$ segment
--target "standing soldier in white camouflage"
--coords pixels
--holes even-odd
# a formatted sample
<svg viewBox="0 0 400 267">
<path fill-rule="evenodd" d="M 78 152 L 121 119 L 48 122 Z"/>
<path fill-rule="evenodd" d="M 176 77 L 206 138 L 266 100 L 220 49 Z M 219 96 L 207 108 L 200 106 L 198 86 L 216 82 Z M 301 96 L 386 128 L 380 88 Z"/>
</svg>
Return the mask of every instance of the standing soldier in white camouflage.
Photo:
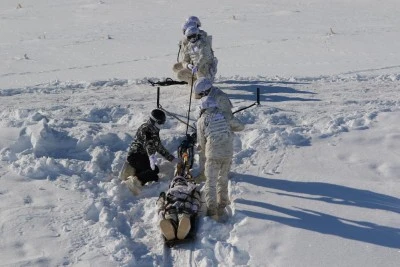
<svg viewBox="0 0 400 267">
<path fill-rule="evenodd" d="M 207 32 L 201 29 L 200 30 L 201 24 L 201 23 L 198 17 L 194 16 L 190 16 L 184 23 L 182 26 L 182 32 L 184 37 L 179 41 L 179 46 L 178 59 L 177 61 L 178 63 L 183 60 L 185 55 L 184 50 L 185 52 L 187 48 L 186 48 L 189 42 L 185 35 L 185 31 L 190 27 L 193 26 L 199 28 L 199 33 L 204 39 L 209 38 L 210 38 L 210 44 L 212 36 L 208 36 Z"/>
<path fill-rule="evenodd" d="M 223 91 L 218 88 L 213 86 L 211 81 L 206 78 L 199 78 L 194 85 L 194 97 L 197 99 L 201 99 L 202 104 L 207 101 L 209 97 L 214 99 L 218 108 L 227 120 L 231 131 L 236 132 L 242 131 L 245 127 L 243 123 L 233 116 L 232 109 L 232 104 L 228 96 Z M 204 181 L 204 164 L 205 160 L 204 149 L 199 154 L 199 170 L 197 175 L 195 179 L 199 182 Z"/>
<path fill-rule="evenodd" d="M 214 81 L 217 70 L 218 61 L 212 49 L 211 36 L 208 36 L 206 32 L 199 29 L 199 24 L 193 23 L 193 21 L 187 21 L 183 26 L 185 38 L 186 40 L 181 41 L 182 46 L 181 46 L 179 58 L 180 61 L 173 66 L 173 71 L 176 73 L 179 80 L 188 82 L 191 87 L 192 81 L 200 77 L 206 77 Z"/>
<path fill-rule="evenodd" d="M 208 97 L 201 103 L 201 115 L 197 122 L 197 142 L 205 156 L 205 168 L 204 172 L 206 179 L 204 191 L 207 208 L 207 215 L 220 222 L 226 214 L 225 208 L 230 204 L 228 193 L 228 175 L 230 170 L 233 153 L 233 133 L 230 128 L 228 120 L 224 116 L 218 107 L 216 101 L 212 97 Z"/>
</svg>

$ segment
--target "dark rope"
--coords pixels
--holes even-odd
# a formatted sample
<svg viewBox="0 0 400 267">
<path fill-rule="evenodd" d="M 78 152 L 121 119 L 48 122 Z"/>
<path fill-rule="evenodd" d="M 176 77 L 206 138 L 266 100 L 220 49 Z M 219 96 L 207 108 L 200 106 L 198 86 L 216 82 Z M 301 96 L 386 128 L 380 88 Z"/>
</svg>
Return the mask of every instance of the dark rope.
<svg viewBox="0 0 400 267">
<path fill-rule="evenodd" d="M 181 49 L 182 43 L 181 45 L 181 41 L 179 44 L 179 48 L 177 56 L 177 62 L 179 62 L 179 57 Z"/>
<path fill-rule="evenodd" d="M 191 103 L 192 97 L 193 88 L 194 78 L 194 73 L 192 73 L 191 89 L 189 99 L 189 105 L 187 117 L 187 122 L 186 135 L 188 135 L 189 120 L 190 116 Z M 193 126 L 192 128 L 194 128 Z"/>
<path fill-rule="evenodd" d="M 180 122 L 186 125 L 188 126 L 186 127 L 190 127 L 194 130 L 196 130 L 196 128 L 190 125 L 181 119 L 177 117 L 177 116 L 163 108 L 160 104 L 159 107 L 159 109 L 163 110 L 166 113 L 170 116 L 174 117 L 176 119 Z"/>
</svg>

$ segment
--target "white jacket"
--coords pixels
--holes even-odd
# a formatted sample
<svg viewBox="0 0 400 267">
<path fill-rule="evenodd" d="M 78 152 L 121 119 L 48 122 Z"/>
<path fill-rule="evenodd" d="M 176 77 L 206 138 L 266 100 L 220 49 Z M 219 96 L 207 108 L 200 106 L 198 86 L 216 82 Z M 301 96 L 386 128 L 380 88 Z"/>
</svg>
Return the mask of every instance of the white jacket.
<svg viewBox="0 0 400 267">
<path fill-rule="evenodd" d="M 200 146 L 203 151 L 206 158 L 209 159 L 221 159 L 232 158 L 233 154 L 233 134 L 229 125 L 229 121 L 227 120 L 219 109 L 214 107 L 214 108 L 205 109 L 201 116 L 197 122 L 197 142 Z"/>
<path fill-rule="evenodd" d="M 203 35 L 205 34 L 200 34 L 200 37 L 195 43 L 187 42 L 187 45 L 183 45 L 183 52 L 184 56 L 182 61 L 183 65 L 186 69 L 188 64 L 192 64 L 198 68 L 197 77 L 206 77 L 213 80 L 215 76 L 217 67 L 217 60 L 214 55 L 211 45 L 211 36 Z"/>
<path fill-rule="evenodd" d="M 232 131 L 236 132 L 241 131 L 244 129 L 244 124 L 234 117 L 232 111 L 233 106 L 227 94 L 223 92 L 223 91 L 216 87 L 212 87 L 207 97 L 211 97 L 215 99 L 217 106 L 222 113 L 228 121 Z M 205 101 L 205 97 L 204 97 L 200 100 Z"/>
<path fill-rule="evenodd" d="M 185 35 L 179 42 L 179 47 L 180 47 L 178 56 L 179 62 L 183 62 L 187 64 L 184 66 L 191 62 L 185 61 L 185 54 L 188 50 L 187 45 L 188 47 L 189 42 L 186 37 Z M 202 30 L 200 30 L 200 34 L 201 38 L 208 40 L 209 43 L 212 50 L 212 43 L 211 45 L 212 40 L 212 36 L 207 34 L 207 32 Z M 191 57 L 187 58 L 186 56 L 186 60 L 187 60 Z"/>
</svg>

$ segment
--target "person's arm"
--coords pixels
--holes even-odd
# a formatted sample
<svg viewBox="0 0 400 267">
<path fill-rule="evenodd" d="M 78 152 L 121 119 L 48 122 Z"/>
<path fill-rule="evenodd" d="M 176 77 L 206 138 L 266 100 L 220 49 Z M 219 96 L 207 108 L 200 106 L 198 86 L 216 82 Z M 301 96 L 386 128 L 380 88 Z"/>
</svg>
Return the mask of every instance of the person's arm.
<svg viewBox="0 0 400 267">
<path fill-rule="evenodd" d="M 200 148 L 202 152 L 203 154 L 205 150 L 206 140 L 206 139 L 204 135 L 204 115 L 198 119 L 197 124 L 197 143 Z"/>
<path fill-rule="evenodd" d="M 206 68 L 207 64 L 211 64 L 212 61 L 214 57 L 210 46 L 209 45 L 206 41 L 202 41 L 200 46 L 199 47 L 199 52 L 198 50 L 199 55 L 197 65 L 198 70 Z"/>
<path fill-rule="evenodd" d="M 146 146 L 146 150 L 148 155 L 152 155 L 156 153 L 157 152 L 169 161 L 173 161 L 175 157 L 171 154 L 169 152 L 162 144 L 158 132 L 154 132 L 150 131 L 146 135 L 147 142 Z"/>
</svg>

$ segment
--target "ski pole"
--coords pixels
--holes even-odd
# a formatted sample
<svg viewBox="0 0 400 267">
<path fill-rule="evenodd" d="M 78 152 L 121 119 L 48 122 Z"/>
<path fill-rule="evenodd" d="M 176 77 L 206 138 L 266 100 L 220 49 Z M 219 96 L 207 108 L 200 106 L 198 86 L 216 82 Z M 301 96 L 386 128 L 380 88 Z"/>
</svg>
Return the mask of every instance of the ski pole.
<svg viewBox="0 0 400 267">
<path fill-rule="evenodd" d="M 254 106 L 256 105 L 260 105 L 260 89 L 258 88 L 257 87 L 256 100 L 257 98 L 256 102 L 246 107 L 240 109 L 232 113 L 233 114 L 237 113 L 244 110 Z"/>
<path fill-rule="evenodd" d="M 181 49 L 182 44 L 180 40 L 179 44 L 179 48 L 177 56 L 177 61 L 179 64 L 179 57 Z"/>
<path fill-rule="evenodd" d="M 189 122 L 190 114 L 191 105 L 192 95 L 193 89 L 194 77 L 194 73 L 192 72 L 191 90 L 190 92 L 189 101 L 189 105 L 187 117 L 187 121 L 186 136 L 188 133 Z"/>
<path fill-rule="evenodd" d="M 160 106 L 160 87 L 157 87 L 157 108 L 161 107 Z"/>
</svg>

